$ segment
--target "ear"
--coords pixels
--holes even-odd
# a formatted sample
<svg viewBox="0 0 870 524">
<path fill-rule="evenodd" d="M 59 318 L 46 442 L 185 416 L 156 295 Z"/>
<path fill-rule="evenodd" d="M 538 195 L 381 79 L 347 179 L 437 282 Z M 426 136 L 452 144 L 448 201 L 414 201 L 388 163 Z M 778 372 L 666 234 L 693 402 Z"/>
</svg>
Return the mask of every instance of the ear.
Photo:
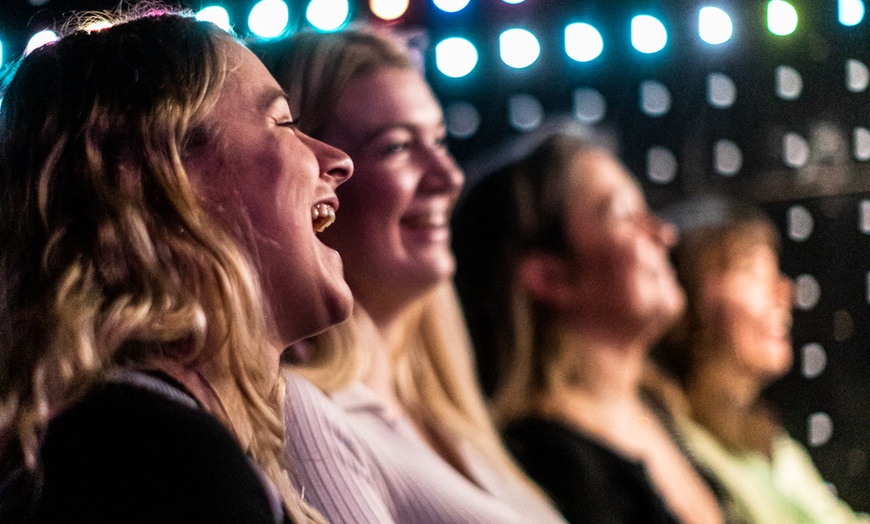
<svg viewBox="0 0 870 524">
<path fill-rule="evenodd" d="M 535 300 L 549 304 L 557 308 L 562 308 L 568 306 L 575 296 L 572 274 L 575 269 L 568 260 L 563 257 L 556 255 L 537 252 L 526 255 L 520 260 L 517 270 L 518 284 Z"/>
</svg>

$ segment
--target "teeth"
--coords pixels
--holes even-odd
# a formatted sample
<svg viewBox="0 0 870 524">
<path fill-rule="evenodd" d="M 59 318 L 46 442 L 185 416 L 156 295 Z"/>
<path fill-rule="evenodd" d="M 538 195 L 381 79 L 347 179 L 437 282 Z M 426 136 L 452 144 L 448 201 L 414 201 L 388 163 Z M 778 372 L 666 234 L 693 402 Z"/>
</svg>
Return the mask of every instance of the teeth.
<svg viewBox="0 0 870 524">
<path fill-rule="evenodd" d="M 313 206 L 311 210 L 313 226 L 316 233 L 322 232 L 334 222 L 336 217 L 335 210 L 329 203 L 320 203 Z"/>
</svg>

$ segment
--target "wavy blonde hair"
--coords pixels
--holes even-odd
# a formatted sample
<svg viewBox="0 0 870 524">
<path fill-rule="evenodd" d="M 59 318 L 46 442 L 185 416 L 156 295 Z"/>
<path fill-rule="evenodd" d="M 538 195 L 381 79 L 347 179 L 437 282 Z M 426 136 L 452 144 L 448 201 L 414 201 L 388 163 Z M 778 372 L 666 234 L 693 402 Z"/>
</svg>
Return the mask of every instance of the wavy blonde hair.
<svg viewBox="0 0 870 524">
<path fill-rule="evenodd" d="M 401 320 L 403 335 L 395 347 L 390 348 L 391 368 L 396 384 L 398 399 L 418 424 L 429 429 L 436 428 L 473 445 L 502 473 L 531 485 L 506 452 L 493 425 L 477 382 L 472 349 L 459 302 L 452 284 L 446 283 L 435 288 L 406 309 Z M 341 95 L 349 85 L 362 77 L 387 68 L 416 69 L 416 60 L 407 43 L 397 34 L 362 26 L 332 34 L 300 33 L 285 41 L 272 42 L 254 49 L 289 95 L 291 108 L 299 118 L 299 129 L 315 138 L 320 138 Z M 349 320 L 312 339 L 309 360 L 296 370 L 324 391 L 331 392 L 342 388 L 365 375 L 370 357 L 382 343 L 371 318 L 362 306 L 357 304 Z"/>
<path fill-rule="evenodd" d="M 6 88 L 0 119 L 0 159 L 0 341 L 0 471 L 37 471 L 40 439 L 52 417 L 80 399 L 116 365 L 148 369 L 169 361 L 208 368 L 221 378 L 213 385 L 219 394 L 242 396 L 244 406 L 228 407 L 229 429 L 253 428 L 249 452 L 277 487 L 289 511 L 298 521 L 323 520 L 294 492 L 285 469 L 279 379 L 264 353 L 270 334 L 250 242 L 224 232 L 220 224 L 204 210 L 183 166 L 185 152 L 212 139 L 202 123 L 219 96 L 229 66 L 221 43 L 234 41 L 224 31 L 186 15 L 148 8 L 118 16 L 114 26 L 94 33 L 79 29 L 25 57 Z"/>
</svg>

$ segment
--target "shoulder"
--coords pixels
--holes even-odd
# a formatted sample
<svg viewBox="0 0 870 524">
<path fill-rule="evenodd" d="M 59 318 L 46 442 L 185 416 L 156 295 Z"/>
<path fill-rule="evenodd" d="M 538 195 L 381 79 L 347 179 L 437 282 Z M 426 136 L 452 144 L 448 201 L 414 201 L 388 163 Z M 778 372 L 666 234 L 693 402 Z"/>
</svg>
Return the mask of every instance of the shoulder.
<svg viewBox="0 0 870 524">
<path fill-rule="evenodd" d="M 121 515 L 137 515 L 130 522 L 180 522 L 196 516 L 212 516 L 215 522 L 269 522 L 271 516 L 265 492 L 257 474 L 231 434 L 215 419 L 203 411 L 151 391 L 130 385 L 109 383 L 98 387 L 80 402 L 57 417 L 49 426 L 41 453 L 44 483 L 40 505 L 47 515 L 67 515 L 70 522 L 107 522 Z"/>
</svg>

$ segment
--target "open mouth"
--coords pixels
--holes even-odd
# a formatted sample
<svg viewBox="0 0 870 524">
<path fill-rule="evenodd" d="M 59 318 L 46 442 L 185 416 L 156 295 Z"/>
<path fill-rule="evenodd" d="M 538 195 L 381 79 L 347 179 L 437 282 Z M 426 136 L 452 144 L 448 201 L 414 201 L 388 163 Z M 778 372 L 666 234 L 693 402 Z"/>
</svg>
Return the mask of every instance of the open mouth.
<svg viewBox="0 0 870 524">
<path fill-rule="evenodd" d="M 313 230 L 314 228 L 315 233 L 320 233 L 334 223 L 336 216 L 335 208 L 331 204 L 325 203 L 318 203 L 313 206 L 311 211 Z"/>
</svg>

